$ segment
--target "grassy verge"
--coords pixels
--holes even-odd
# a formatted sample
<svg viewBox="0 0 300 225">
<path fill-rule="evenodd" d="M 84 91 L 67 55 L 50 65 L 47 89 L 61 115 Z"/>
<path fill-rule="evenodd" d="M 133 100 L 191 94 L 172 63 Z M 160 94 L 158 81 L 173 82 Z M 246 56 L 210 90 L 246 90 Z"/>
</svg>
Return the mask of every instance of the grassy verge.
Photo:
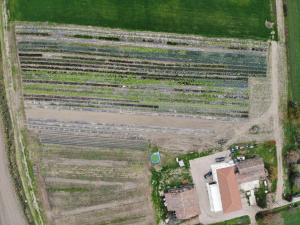
<svg viewBox="0 0 300 225">
<path fill-rule="evenodd" d="M 16 159 L 17 158 L 16 154 L 16 150 L 15 141 L 14 131 L 7 101 L 5 88 L 4 81 L 2 64 L 1 62 L 0 89 L 0 123 L 4 128 L 4 133 L 6 142 L 6 147 L 8 155 L 10 170 L 12 176 L 15 184 L 16 189 L 16 193 L 17 193 L 22 204 L 23 210 L 27 218 L 29 224 L 34 224 L 34 220 L 30 211 L 30 207 L 27 203 L 26 196 L 23 188 L 21 179 Z M 2 53 L 1 56 L 2 57 Z"/>
<path fill-rule="evenodd" d="M 294 203 L 289 205 L 273 209 L 268 211 L 260 212 L 256 215 L 256 219 L 258 224 L 261 225 L 274 224 L 278 224 L 293 225 L 300 224 L 300 207 L 299 203 Z"/>
<path fill-rule="evenodd" d="M 287 1 L 288 13 L 287 19 L 288 31 L 288 50 L 289 66 L 290 78 L 289 76 L 290 81 L 289 83 L 291 100 L 296 102 L 299 108 L 300 100 L 300 91 L 299 87 L 300 81 L 300 66 L 299 62 L 300 58 L 300 41 L 299 43 L 300 35 L 300 23 L 299 25 L 300 17 L 300 1 Z"/>
<path fill-rule="evenodd" d="M 241 217 L 235 218 L 233 219 L 218 223 L 210 224 L 213 225 L 249 225 L 251 222 L 249 216 L 243 216 Z"/>
<path fill-rule="evenodd" d="M 143 1 L 129 0 L 125 1 L 119 0 L 79 0 L 75 1 L 65 0 L 12 0 L 8 2 L 12 20 L 35 21 L 45 21 L 61 23 L 102 26 L 106 27 L 121 28 L 133 30 L 144 30 L 194 34 L 209 36 L 235 37 L 240 38 L 268 39 L 270 36 L 270 31 L 265 26 L 265 20 L 272 20 L 272 0 L 242 0 L 238 1 L 218 0 L 147 0 Z"/>
</svg>

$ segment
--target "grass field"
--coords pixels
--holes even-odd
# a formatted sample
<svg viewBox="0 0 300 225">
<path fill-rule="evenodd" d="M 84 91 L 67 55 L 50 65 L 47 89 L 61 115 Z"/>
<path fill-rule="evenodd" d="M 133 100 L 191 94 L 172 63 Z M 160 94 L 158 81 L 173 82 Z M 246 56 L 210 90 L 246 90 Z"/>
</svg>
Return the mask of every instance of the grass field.
<svg viewBox="0 0 300 225">
<path fill-rule="evenodd" d="M 238 224 L 243 225 L 247 225 L 251 223 L 250 220 L 249 216 L 243 216 L 241 217 L 235 218 L 233 219 L 218 223 L 212 224 L 213 225 L 240 225 Z"/>
<path fill-rule="evenodd" d="M 288 45 L 290 72 L 290 86 L 291 90 L 290 92 L 291 96 L 294 101 L 300 102 L 300 91 L 299 87 L 300 81 L 300 66 L 299 62 L 300 58 L 300 23 L 299 25 L 300 17 L 300 1 L 288 1 Z"/>
<path fill-rule="evenodd" d="M 146 0 L 142 1 L 130 0 L 79 0 L 75 1 L 65 0 L 11 0 L 9 3 L 10 15 L 13 20 L 28 21 L 44 21 L 84 25 L 91 25 L 134 30 L 144 30 L 170 32 L 178 33 L 199 34 L 207 36 L 219 36 L 244 38 L 265 39 L 269 37 L 270 32 L 265 26 L 265 19 L 272 19 L 271 12 L 270 0 L 174 0 Z"/>
</svg>

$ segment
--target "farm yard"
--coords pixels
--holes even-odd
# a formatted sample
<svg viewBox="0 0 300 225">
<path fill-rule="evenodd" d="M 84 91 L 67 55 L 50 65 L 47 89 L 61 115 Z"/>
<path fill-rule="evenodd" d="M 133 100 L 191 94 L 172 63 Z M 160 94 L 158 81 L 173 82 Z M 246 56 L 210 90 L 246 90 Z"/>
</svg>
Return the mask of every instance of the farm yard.
<svg viewBox="0 0 300 225">
<path fill-rule="evenodd" d="M 151 178 L 150 147 L 157 146 L 162 156 L 162 161 L 182 156 L 186 167 L 165 171 L 182 175 L 182 181 L 191 184 L 188 159 L 208 154 L 211 149 L 218 150 L 225 145 L 243 141 L 265 141 L 273 138 L 272 118 L 269 113 L 271 102 L 269 63 L 269 44 L 263 41 L 230 39 L 208 38 L 192 35 L 146 32 L 137 32 L 115 29 L 41 23 L 17 22 L 12 27 L 12 36 L 15 41 L 22 82 L 27 129 L 38 138 L 40 145 L 39 153 L 40 165 L 37 170 L 41 175 L 41 188 L 45 193 L 44 203 L 48 221 L 54 225 L 67 224 L 155 224 L 155 213 L 151 201 Z M 160 176 L 162 186 L 178 186 L 179 182 Z"/>
<path fill-rule="evenodd" d="M 166 1 L 160 0 L 147 0 L 141 1 L 129 0 L 125 1 L 119 0 L 81 0 L 72 2 L 65 0 L 11 0 L 9 3 L 9 10 L 12 20 L 21 21 L 34 21 L 63 23 L 83 25 L 88 25 L 135 30 L 147 30 L 151 31 L 193 34 L 208 36 L 230 37 L 260 39 L 267 40 L 270 36 L 270 30 L 266 28 L 265 23 L 266 20 L 274 22 L 272 8 L 271 4 L 273 0 L 242 0 L 238 1 L 216 0 L 170 0 Z"/>
</svg>

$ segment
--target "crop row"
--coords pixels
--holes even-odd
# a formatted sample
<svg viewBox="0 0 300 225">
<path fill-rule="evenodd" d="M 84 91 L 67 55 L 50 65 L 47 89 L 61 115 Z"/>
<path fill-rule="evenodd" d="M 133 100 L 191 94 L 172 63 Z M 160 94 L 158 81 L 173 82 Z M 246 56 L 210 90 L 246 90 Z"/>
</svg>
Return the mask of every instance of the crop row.
<svg viewBox="0 0 300 225">
<path fill-rule="evenodd" d="M 39 140 L 40 138 L 41 143 L 46 144 L 67 145 L 71 146 L 88 147 L 103 148 L 122 149 L 145 150 L 148 144 L 144 141 L 138 140 L 132 140 L 116 138 L 112 138 L 96 136 L 85 136 L 77 135 L 77 136 L 71 133 L 69 134 L 50 133 L 50 132 L 41 131 L 39 135 Z"/>
<path fill-rule="evenodd" d="M 156 133 L 160 132 L 165 133 L 170 132 L 180 134 L 188 134 L 198 135 L 210 132 L 206 129 L 198 128 L 179 128 L 165 127 L 137 125 L 131 125 L 119 124 L 121 125 L 113 124 L 103 124 L 101 123 L 93 124 L 81 122 L 64 122 L 51 120 L 28 119 L 28 126 L 30 129 L 41 130 L 45 130 L 50 133 L 58 133 L 66 134 L 73 133 L 77 135 L 100 135 L 111 136 L 115 135 L 123 138 L 125 137 L 132 140 L 142 140 L 140 136 L 141 133 Z M 122 134 L 125 129 L 127 132 L 126 134 Z"/>
<path fill-rule="evenodd" d="M 110 66 L 113 65 L 117 66 L 136 67 L 141 67 L 147 69 L 151 69 L 155 68 L 158 69 L 175 70 L 173 69 L 179 70 L 183 69 L 193 71 L 202 71 L 204 70 L 208 72 L 209 70 L 218 71 L 242 72 L 255 73 L 265 73 L 265 69 L 254 67 L 247 67 L 236 65 L 209 64 L 190 64 L 186 63 L 176 64 L 171 64 L 152 62 L 150 61 L 124 60 L 105 58 L 87 58 L 79 57 L 81 58 L 73 57 L 62 57 L 54 58 L 53 56 L 49 57 L 28 57 L 20 56 L 21 63 L 37 63 L 50 62 L 54 64 L 57 63 L 69 63 L 87 65 L 102 65 L 102 66 L 106 65 Z"/>
<path fill-rule="evenodd" d="M 171 73 L 180 74 L 204 74 L 206 75 L 222 73 L 229 76 L 265 76 L 265 71 L 260 69 L 256 69 L 244 68 L 246 69 L 238 68 L 224 68 L 200 67 L 196 68 L 188 67 L 180 66 L 182 67 L 177 67 L 150 65 L 141 65 L 116 62 L 86 61 L 78 60 L 54 59 L 50 58 L 36 59 L 25 59 L 21 58 L 20 61 L 22 65 L 32 65 L 65 66 L 78 68 L 79 67 L 91 68 L 108 69 L 112 69 L 128 71 L 132 72 L 153 73 L 167 74 Z"/>
<path fill-rule="evenodd" d="M 267 43 L 263 42 L 255 41 L 231 39 L 208 38 L 191 35 L 184 35 L 165 33 L 143 32 L 133 32 L 121 30 L 105 28 L 97 28 L 95 27 L 91 28 L 85 27 L 58 26 L 60 25 L 53 26 L 46 24 L 27 24 L 24 23 L 15 25 L 18 36 L 50 36 L 54 37 L 61 36 L 65 38 L 70 37 L 83 39 L 106 40 L 139 43 L 147 43 L 188 46 L 207 47 L 218 46 L 219 48 L 240 49 L 247 49 L 261 51 L 265 51 L 267 48 Z"/>
<path fill-rule="evenodd" d="M 198 89 L 204 92 L 219 93 L 225 92 L 228 93 L 235 93 L 237 89 L 246 88 L 249 86 L 247 80 L 219 79 L 187 79 L 163 80 L 146 79 L 142 79 L 138 76 L 130 75 L 123 76 L 118 74 L 110 73 L 83 73 L 75 72 L 75 73 L 59 71 L 49 71 L 43 70 L 41 71 L 37 70 L 35 71 L 23 71 L 23 79 L 26 83 L 26 80 L 35 81 L 39 83 L 50 81 L 55 82 L 71 82 L 79 84 L 89 85 L 96 84 L 101 84 L 106 85 L 111 87 L 115 85 L 121 87 L 125 86 L 129 86 L 133 88 L 137 87 L 146 89 L 147 87 L 156 90 L 161 90 L 161 88 L 165 89 L 167 87 L 186 90 L 196 90 Z M 233 91 L 229 91 L 231 87 Z"/>
<path fill-rule="evenodd" d="M 248 52 L 234 52 L 236 53 L 217 51 L 198 51 L 178 50 L 143 47 L 121 46 L 112 46 L 108 45 L 100 46 L 91 46 L 73 45 L 62 42 L 19 42 L 18 45 L 20 52 L 40 52 L 73 53 L 85 55 L 104 56 L 108 57 L 131 58 L 151 60 L 158 60 L 176 62 L 212 63 L 247 65 L 249 66 L 260 65 L 265 65 L 266 61 L 265 62 L 266 55 L 249 54 Z"/>
</svg>

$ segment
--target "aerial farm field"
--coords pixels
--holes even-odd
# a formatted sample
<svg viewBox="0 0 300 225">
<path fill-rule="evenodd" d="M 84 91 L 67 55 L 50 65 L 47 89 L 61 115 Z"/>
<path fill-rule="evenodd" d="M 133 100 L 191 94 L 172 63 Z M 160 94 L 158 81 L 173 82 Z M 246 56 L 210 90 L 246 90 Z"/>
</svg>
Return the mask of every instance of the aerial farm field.
<svg viewBox="0 0 300 225">
<path fill-rule="evenodd" d="M 19 68 L 22 84 L 27 127 L 39 140 L 37 169 L 43 202 L 48 221 L 53 224 L 155 224 L 155 218 L 151 203 L 150 166 L 150 147 L 158 148 L 164 157 L 172 157 L 193 151 L 201 152 L 227 144 L 245 141 L 264 141 L 272 139 L 273 135 L 269 65 L 269 43 L 261 41 L 230 39 L 206 38 L 198 36 L 151 32 L 135 32 L 117 29 L 41 23 L 20 22 L 13 24 L 11 36 L 16 49 Z"/>
<path fill-rule="evenodd" d="M 197 34 L 216 37 L 216 36 L 259 39 L 267 40 L 270 36 L 270 31 L 265 26 L 265 20 L 272 20 L 271 9 L 271 4 L 272 0 L 241 0 L 237 1 L 219 0 L 150 0 L 139 1 L 133 0 L 81 0 L 77 1 L 61 0 L 10 0 L 9 5 L 10 14 L 12 20 L 23 21 L 46 21 L 60 23 L 101 26 L 115 28 L 120 28 L 134 30 L 144 30 L 190 34 Z"/>
</svg>

